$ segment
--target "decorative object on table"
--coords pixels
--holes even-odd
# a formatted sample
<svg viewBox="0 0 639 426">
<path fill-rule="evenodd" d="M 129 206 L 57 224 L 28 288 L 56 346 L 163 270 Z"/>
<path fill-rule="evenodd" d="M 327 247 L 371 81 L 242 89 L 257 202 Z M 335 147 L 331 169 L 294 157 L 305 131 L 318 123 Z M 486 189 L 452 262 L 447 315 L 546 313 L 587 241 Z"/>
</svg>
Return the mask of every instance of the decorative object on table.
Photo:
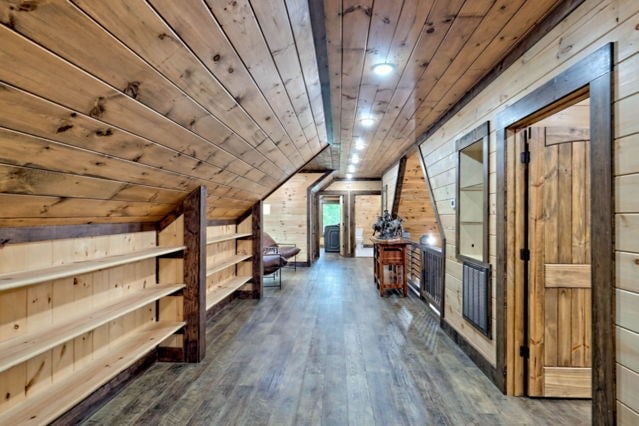
<svg viewBox="0 0 639 426">
<path fill-rule="evenodd" d="M 385 240 L 400 238 L 403 236 L 403 227 L 402 225 L 403 219 L 397 216 L 394 219 L 388 211 L 389 210 L 384 210 L 383 216 L 379 216 L 377 222 L 373 226 L 373 237 L 377 232 L 378 234 L 377 238 Z"/>
</svg>

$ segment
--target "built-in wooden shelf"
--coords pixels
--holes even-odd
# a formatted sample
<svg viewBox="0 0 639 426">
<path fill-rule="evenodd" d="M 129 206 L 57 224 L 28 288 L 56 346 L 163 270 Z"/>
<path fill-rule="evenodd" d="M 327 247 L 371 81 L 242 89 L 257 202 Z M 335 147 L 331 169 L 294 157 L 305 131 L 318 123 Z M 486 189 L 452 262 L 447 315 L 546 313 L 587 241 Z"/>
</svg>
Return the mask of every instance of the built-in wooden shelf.
<svg viewBox="0 0 639 426">
<path fill-rule="evenodd" d="M 0 342 L 0 373 L 20 363 L 28 360 L 66 341 L 70 340 L 135 310 L 184 288 L 184 283 L 174 285 L 160 285 L 134 292 L 122 299 L 105 305 L 89 313 L 85 311 L 69 316 L 59 323 L 53 322 L 47 326 L 4 341 Z"/>
<path fill-rule="evenodd" d="M 7 425 L 37 425 L 49 423 L 70 409 L 135 362 L 185 325 L 183 322 L 177 323 L 152 322 L 131 333 L 111 346 L 106 353 L 92 360 L 74 373 L 31 395 L 24 401 L 0 415 L 0 424 Z"/>
<path fill-rule="evenodd" d="M 252 276 L 236 276 L 216 284 L 211 290 L 207 291 L 206 300 L 207 310 L 208 310 L 246 283 L 251 280 Z"/>
<path fill-rule="evenodd" d="M 96 259 L 82 261 L 56 266 L 0 275 L 0 291 L 23 287 L 48 281 L 80 275 L 144 260 L 181 251 L 185 246 L 178 247 L 156 247 L 129 253 L 118 255 L 108 256 Z"/>
<path fill-rule="evenodd" d="M 238 255 L 232 256 L 228 258 L 221 262 L 214 264 L 207 268 L 207 277 L 215 273 L 237 264 L 252 257 L 252 255 L 245 255 L 241 254 L 243 255 Z"/>
<path fill-rule="evenodd" d="M 207 245 L 210 244 L 228 241 L 242 238 L 251 237 L 253 233 L 233 233 L 235 234 L 230 234 L 215 236 L 207 238 Z"/>
</svg>

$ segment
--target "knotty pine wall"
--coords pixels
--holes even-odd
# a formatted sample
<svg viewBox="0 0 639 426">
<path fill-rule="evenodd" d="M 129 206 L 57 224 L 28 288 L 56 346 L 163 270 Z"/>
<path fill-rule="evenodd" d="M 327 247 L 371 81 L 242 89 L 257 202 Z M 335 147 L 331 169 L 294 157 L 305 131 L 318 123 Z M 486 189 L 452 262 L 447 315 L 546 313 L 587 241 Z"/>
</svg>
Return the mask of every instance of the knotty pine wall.
<svg viewBox="0 0 639 426">
<path fill-rule="evenodd" d="M 372 227 L 381 213 L 381 195 L 360 195 L 355 197 L 355 229 L 359 228 L 363 228 L 363 246 L 372 246 L 371 238 L 373 231 Z"/>
<path fill-rule="evenodd" d="M 496 186 L 495 163 L 495 131 L 493 124 L 498 114 L 511 104 L 607 43 L 615 42 L 614 107 L 616 219 L 617 355 L 617 393 L 620 424 L 637 424 L 639 419 L 639 197 L 639 123 L 636 112 L 639 108 L 639 3 L 635 0 L 586 0 L 582 5 L 524 54 L 521 58 L 421 145 L 447 241 L 446 280 L 446 300 L 445 313 L 447 321 L 493 364 L 495 363 L 495 341 L 484 338 L 461 318 L 461 265 L 455 258 L 455 214 L 449 203 L 455 196 L 456 162 L 455 140 L 487 120 L 491 123 L 490 135 L 489 220 L 489 247 L 490 263 L 495 266 Z M 392 169 L 385 174 L 384 182 L 391 182 Z"/>
<path fill-rule="evenodd" d="M 431 198 L 420 162 L 419 154 L 416 150 L 414 153 L 407 157 L 399 201 L 398 216 L 402 218 L 404 230 L 411 234 L 410 240 L 418 242 L 422 234 L 431 235 L 437 239 L 437 243 L 441 245 L 441 240 Z"/>
<path fill-rule="evenodd" d="M 308 235 L 307 218 L 308 212 L 307 189 L 324 174 L 320 173 L 298 173 L 292 177 L 276 191 L 264 200 L 264 205 L 270 205 L 270 213 L 263 216 L 263 222 L 264 230 L 270 234 L 277 243 L 295 243 L 301 250 L 297 257 L 298 262 L 308 262 Z"/>
<path fill-rule="evenodd" d="M 49 281 L 38 284 L 0 292 L 0 341 L 15 337 L 83 311 L 88 315 L 92 313 L 91 309 L 155 284 L 156 262 L 154 258 L 79 276 Z M 0 413 L 23 400 L 42 387 L 65 378 L 85 363 L 108 350 L 110 343 L 139 327 L 155 320 L 156 306 L 154 302 L 47 351 L 0 373 Z M 115 235 L 15 244 L 8 244 L 0 249 L 0 274 L 37 269 L 141 250 L 156 246 L 156 232 L 141 232 Z"/>
</svg>

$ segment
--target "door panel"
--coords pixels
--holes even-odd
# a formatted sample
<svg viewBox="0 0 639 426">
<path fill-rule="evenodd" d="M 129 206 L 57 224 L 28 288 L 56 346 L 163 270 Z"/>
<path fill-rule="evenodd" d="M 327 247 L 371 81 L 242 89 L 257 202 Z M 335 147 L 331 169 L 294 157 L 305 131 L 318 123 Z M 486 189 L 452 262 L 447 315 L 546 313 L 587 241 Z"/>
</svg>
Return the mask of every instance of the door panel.
<svg viewBox="0 0 639 426">
<path fill-rule="evenodd" d="M 569 140 L 553 137 L 551 143 L 546 140 L 547 135 L 558 135 L 554 129 L 540 127 L 528 129 L 528 148 L 530 152 L 530 162 L 528 170 L 528 242 L 530 253 L 528 276 L 528 328 L 530 355 L 528 366 L 528 395 L 533 396 L 558 397 L 590 397 L 591 333 L 591 288 L 590 245 L 590 215 L 587 207 L 590 203 L 589 170 L 589 142 L 582 140 Z M 588 131 L 574 131 L 582 138 Z"/>
</svg>

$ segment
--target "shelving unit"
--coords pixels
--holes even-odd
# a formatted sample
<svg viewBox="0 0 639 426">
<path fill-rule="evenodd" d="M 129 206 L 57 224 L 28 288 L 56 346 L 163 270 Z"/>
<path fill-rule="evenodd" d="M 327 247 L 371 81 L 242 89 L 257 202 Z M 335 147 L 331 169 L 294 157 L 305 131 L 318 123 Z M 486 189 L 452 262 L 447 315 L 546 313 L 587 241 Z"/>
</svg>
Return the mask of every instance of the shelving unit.
<svg viewBox="0 0 639 426">
<path fill-rule="evenodd" d="M 0 414 L 0 424 L 13 425 L 36 425 L 48 423 L 66 412 L 92 393 L 96 389 L 107 382 L 184 326 L 184 322 L 174 323 L 153 322 L 137 330 L 126 337 L 118 341 L 104 354 L 90 361 L 72 374 L 56 382 L 44 389 L 36 392 L 22 403 Z"/>
<path fill-rule="evenodd" d="M 156 247 L 129 253 L 84 261 L 75 262 L 52 267 L 5 274 L 0 274 L 0 291 L 12 289 L 48 281 L 85 274 L 132 263 L 173 253 L 184 250 L 184 246 L 177 247 Z"/>
<path fill-rule="evenodd" d="M 58 324 L 53 324 L 49 327 L 41 328 L 17 337 L 0 342 L 0 373 L 18 364 L 34 357 L 63 343 L 97 328 L 113 320 L 123 316 L 184 288 L 183 284 L 178 285 L 160 285 L 138 291 L 125 299 L 106 304 L 96 310 L 88 310 L 77 312 Z"/>
<path fill-rule="evenodd" d="M 253 246 L 252 218 L 249 217 L 237 224 L 215 225 L 207 226 L 207 282 L 206 309 L 210 310 L 240 289 L 252 290 L 253 268 Z"/>
<path fill-rule="evenodd" d="M 459 184 L 457 214 L 458 212 L 459 251 L 460 255 L 482 261 L 484 249 L 485 229 L 486 192 L 484 154 L 483 140 L 480 140 L 459 151 Z"/>
<path fill-rule="evenodd" d="M 152 350 L 169 342 L 175 347 L 183 343 L 182 330 L 185 326 L 182 305 L 186 286 L 181 265 L 185 251 L 181 241 L 174 241 L 170 246 L 157 246 L 158 234 L 154 231 L 50 240 L 4 246 L 0 266 L 0 394 L 0 424 L 42 424 L 51 422 L 83 400 Z"/>
</svg>

